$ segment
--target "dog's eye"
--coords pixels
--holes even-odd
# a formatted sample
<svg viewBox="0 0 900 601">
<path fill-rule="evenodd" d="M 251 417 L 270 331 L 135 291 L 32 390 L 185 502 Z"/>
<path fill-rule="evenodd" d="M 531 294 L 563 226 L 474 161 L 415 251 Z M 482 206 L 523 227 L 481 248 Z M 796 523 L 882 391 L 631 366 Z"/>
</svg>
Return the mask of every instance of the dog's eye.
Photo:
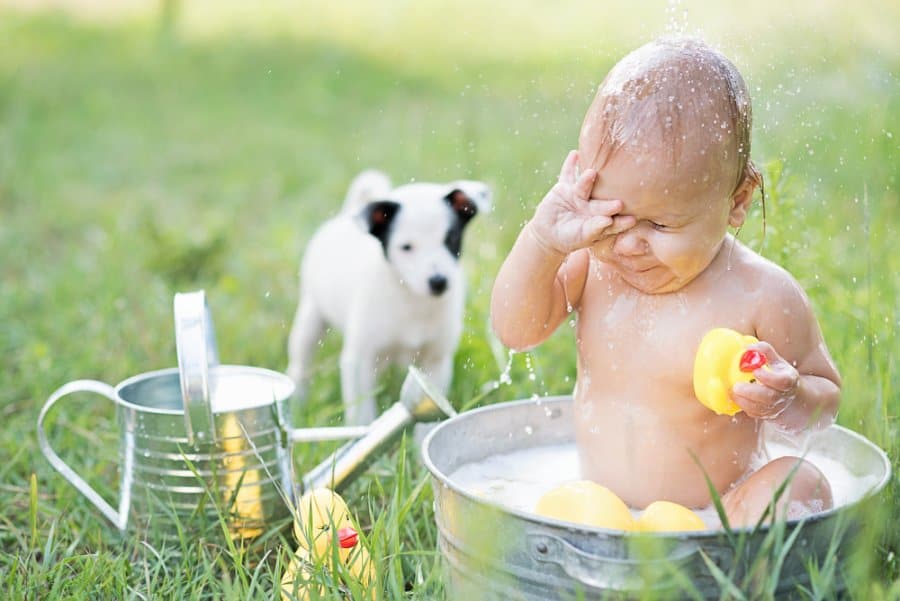
<svg viewBox="0 0 900 601">
<path fill-rule="evenodd" d="M 411 243 L 406 243 L 401 246 L 401 250 L 402 250 L 406 252 L 412 251 L 413 247 Z"/>
</svg>

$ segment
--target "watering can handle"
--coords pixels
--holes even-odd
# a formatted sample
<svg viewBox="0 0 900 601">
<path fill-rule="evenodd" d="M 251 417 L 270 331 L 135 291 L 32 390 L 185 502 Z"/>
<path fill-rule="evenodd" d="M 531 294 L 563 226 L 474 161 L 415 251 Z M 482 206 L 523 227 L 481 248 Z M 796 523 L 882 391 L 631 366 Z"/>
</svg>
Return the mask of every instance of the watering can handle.
<svg viewBox="0 0 900 601">
<path fill-rule="evenodd" d="M 68 383 L 59 388 L 48 398 L 39 415 L 37 422 L 37 430 L 40 449 L 51 465 L 55 469 L 92 503 L 117 528 L 121 531 L 126 530 L 127 518 L 127 508 L 121 508 L 117 511 L 105 500 L 52 449 L 46 435 L 44 424 L 46 416 L 55 403 L 63 397 L 74 392 L 93 392 L 106 397 L 116 403 L 116 392 L 112 387 L 102 382 L 91 380 L 76 380 Z"/>
<path fill-rule="evenodd" d="M 658 559 L 622 559 L 595 555 L 578 548 L 562 538 L 553 535 L 532 533 L 527 536 L 532 558 L 537 561 L 557 564 L 571 577 L 586 585 L 598 588 L 625 591 L 650 588 L 665 588 L 668 584 L 664 578 L 658 578 L 652 583 L 644 582 L 644 576 L 649 568 L 658 567 L 657 574 L 670 574 L 671 567 L 681 568 L 699 556 L 699 545 L 693 542 L 680 543 L 676 549 L 666 557 Z"/>
<path fill-rule="evenodd" d="M 209 367 L 218 364 L 217 350 L 213 325 L 204 290 L 186 293 L 176 293 L 173 302 L 176 337 L 176 348 L 184 411 L 186 432 L 189 443 L 195 446 L 202 440 L 207 440 L 213 444 L 216 440 L 213 414 L 210 400 L 209 381 Z"/>
</svg>

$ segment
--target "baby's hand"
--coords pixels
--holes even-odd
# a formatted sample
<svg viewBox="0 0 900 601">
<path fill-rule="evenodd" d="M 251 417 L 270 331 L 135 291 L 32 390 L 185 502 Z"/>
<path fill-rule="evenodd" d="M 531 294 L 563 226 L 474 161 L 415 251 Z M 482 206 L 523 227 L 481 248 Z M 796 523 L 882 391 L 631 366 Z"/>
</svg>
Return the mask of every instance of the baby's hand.
<svg viewBox="0 0 900 601">
<path fill-rule="evenodd" d="M 590 196 L 597 173 L 594 169 L 586 169 L 580 176 L 576 178 L 577 152 L 573 150 L 568 155 L 562 167 L 558 182 L 551 189 L 538 206 L 529 227 L 534 238 L 544 248 L 563 254 L 591 245 L 606 236 L 613 235 L 633 226 L 635 222 L 634 217 L 618 215 L 624 206 L 620 200 L 591 200 Z"/>
<path fill-rule="evenodd" d="M 764 341 L 749 345 L 748 350 L 757 350 L 765 355 L 767 362 L 765 366 L 757 369 L 752 373 L 756 382 L 735 384 L 732 389 L 732 398 L 750 417 L 769 420 L 777 418 L 789 407 L 796 397 L 800 379 L 797 369 L 778 354 L 772 346 Z"/>
</svg>

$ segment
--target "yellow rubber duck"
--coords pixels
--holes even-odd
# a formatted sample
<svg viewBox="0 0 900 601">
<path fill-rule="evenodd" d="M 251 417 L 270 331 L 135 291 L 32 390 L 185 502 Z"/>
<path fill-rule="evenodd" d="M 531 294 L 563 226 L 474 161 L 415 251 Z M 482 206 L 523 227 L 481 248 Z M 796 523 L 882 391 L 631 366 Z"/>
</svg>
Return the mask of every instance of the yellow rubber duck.
<svg viewBox="0 0 900 601">
<path fill-rule="evenodd" d="M 719 415 L 734 415 L 742 410 L 729 396 L 731 389 L 736 383 L 754 381 L 753 371 L 766 365 L 766 357 L 760 351 L 746 349 L 749 345 L 759 341 L 756 337 L 725 328 L 716 328 L 708 332 L 702 339 L 695 358 L 693 380 L 695 395 L 701 403 Z"/>
<path fill-rule="evenodd" d="M 665 501 L 656 501 L 647 506 L 639 518 L 635 522 L 635 530 L 642 532 L 663 532 L 707 530 L 706 525 L 698 515 L 689 509 L 677 503 Z"/>
<path fill-rule="evenodd" d="M 541 497 L 536 505 L 535 512 L 540 515 L 560 520 L 604 528 L 630 531 L 634 529 L 633 519 L 626 504 L 610 490 L 592 481 L 583 480 L 566 483 L 548 492 Z"/>
<path fill-rule="evenodd" d="M 251 464 L 255 465 L 254 456 L 245 454 L 251 447 L 242 427 L 238 420 L 233 414 L 228 414 L 221 429 L 225 486 L 223 490 L 223 499 L 226 504 L 230 503 L 228 526 L 233 538 L 244 539 L 257 537 L 265 531 L 264 525 L 265 517 L 261 499 L 262 493 L 260 470 L 256 468 L 248 469 L 248 456 L 251 460 Z"/>
<path fill-rule="evenodd" d="M 345 585 L 350 578 L 361 586 L 373 600 L 376 593 L 372 585 L 375 579 L 374 565 L 365 547 L 359 543 L 357 530 L 353 525 L 349 509 L 341 496 L 327 488 L 316 488 L 304 494 L 298 502 L 294 523 L 294 534 L 299 546 L 281 579 L 281 594 L 283 601 L 306 601 L 310 599 L 312 587 L 316 589 L 320 597 L 325 594 L 325 587 L 316 581 L 314 571 L 324 568 L 332 572 L 336 580 L 340 579 Z M 336 558 L 341 565 L 336 569 L 334 562 Z"/>
</svg>

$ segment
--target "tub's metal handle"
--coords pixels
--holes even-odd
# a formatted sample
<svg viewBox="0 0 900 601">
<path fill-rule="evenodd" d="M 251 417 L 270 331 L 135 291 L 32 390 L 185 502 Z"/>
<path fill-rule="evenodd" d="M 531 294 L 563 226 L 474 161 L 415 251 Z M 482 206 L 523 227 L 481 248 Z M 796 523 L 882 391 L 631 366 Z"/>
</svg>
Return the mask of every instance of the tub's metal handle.
<svg viewBox="0 0 900 601">
<path fill-rule="evenodd" d="M 665 589 L 674 584 L 666 576 L 693 560 L 700 550 L 699 545 L 689 541 L 679 542 L 676 548 L 664 558 L 656 559 L 626 559 L 595 555 L 578 548 L 562 538 L 553 535 L 533 533 L 526 536 L 532 558 L 539 562 L 557 564 L 572 578 L 588 586 L 605 590 L 628 591 L 647 589 Z"/>
<path fill-rule="evenodd" d="M 119 531 L 125 531 L 128 516 L 126 510 L 116 510 L 79 475 L 66 463 L 59 456 L 50 445 L 44 427 L 44 421 L 48 413 L 55 403 L 63 397 L 76 392 L 92 392 L 106 397 L 116 403 L 116 393 L 114 388 L 102 382 L 93 380 L 76 380 L 68 383 L 59 388 L 48 398 L 39 415 L 37 422 L 37 430 L 40 449 L 51 465 L 55 469 L 92 503 Z"/>
<path fill-rule="evenodd" d="M 173 303 L 175 327 L 177 357 L 183 402 L 186 433 L 189 443 L 196 447 L 201 442 L 216 443 L 215 423 L 210 399 L 209 378 L 209 367 L 218 364 L 218 358 L 213 324 L 204 290 L 175 294 Z"/>
</svg>

